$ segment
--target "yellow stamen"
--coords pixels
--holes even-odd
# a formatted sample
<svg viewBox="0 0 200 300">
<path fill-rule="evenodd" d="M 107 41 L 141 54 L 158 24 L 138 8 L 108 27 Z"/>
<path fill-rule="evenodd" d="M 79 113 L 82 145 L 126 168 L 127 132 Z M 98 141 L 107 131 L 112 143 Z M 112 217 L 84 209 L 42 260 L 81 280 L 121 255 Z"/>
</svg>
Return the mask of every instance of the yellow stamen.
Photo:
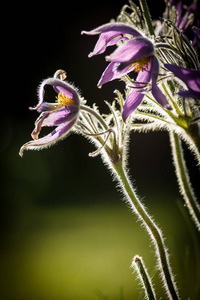
<svg viewBox="0 0 200 300">
<path fill-rule="evenodd" d="M 135 67 L 134 71 L 138 73 L 140 70 L 143 71 L 146 69 L 147 69 L 149 60 L 151 59 L 149 58 L 151 57 L 147 56 L 145 57 L 144 57 L 140 59 L 136 62 L 131 65 L 131 67 L 134 66 L 135 66 Z"/>
<path fill-rule="evenodd" d="M 62 105 L 64 106 L 67 105 L 76 105 L 75 101 L 74 101 L 70 98 L 65 95 L 64 93 L 60 92 L 56 98 L 57 102 Z"/>
</svg>

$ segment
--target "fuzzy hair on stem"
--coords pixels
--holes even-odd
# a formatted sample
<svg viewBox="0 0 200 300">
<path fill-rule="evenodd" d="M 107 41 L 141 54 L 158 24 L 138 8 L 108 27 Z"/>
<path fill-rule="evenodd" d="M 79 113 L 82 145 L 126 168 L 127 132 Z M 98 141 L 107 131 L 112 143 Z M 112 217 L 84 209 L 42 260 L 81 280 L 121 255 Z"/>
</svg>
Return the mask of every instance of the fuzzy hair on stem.
<svg viewBox="0 0 200 300">
<path fill-rule="evenodd" d="M 198 203 L 191 184 L 190 179 L 187 168 L 181 143 L 180 139 L 175 133 L 171 132 L 170 133 L 170 138 L 172 153 L 173 161 L 174 165 L 180 192 L 185 202 L 185 206 L 186 206 L 197 229 L 200 231 L 200 207 Z"/>
<path fill-rule="evenodd" d="M 141 222 L 143 226 L 147 231 L 155 248 L 155 253 L 157 260 L 161 278 L 163 283 L 163 286 L 167 295 L 169 299 L 174 300 L 178 300 L 179 298 L 178 292 L 173 274 L 170 266 L 169 259 L 168 251 L 165 245 L 163 236 L 162 232 L 155 223 L 153 219 L 147 212 L 144 206 L 141 202 L 134 189 L 130 181 L 128 176 L 121 163 L 120 162 L 115 166 L 115 173 L 118 183 L 121 187 L 126 199 L 126 201 L 129 205 L 131 209 L 136 215 Z"/>
<path fill-rule="evenodd" d="M 148 300 L 156 300 L 155 292 L 149 275 L 141 257 L 137 255 L 133 258 L 133 260 L 131 266 L 137 273 L 138 275 L 138 279 L 140 280 L 142 288 L 144 289 L 146 298 Z"/>
</svg>

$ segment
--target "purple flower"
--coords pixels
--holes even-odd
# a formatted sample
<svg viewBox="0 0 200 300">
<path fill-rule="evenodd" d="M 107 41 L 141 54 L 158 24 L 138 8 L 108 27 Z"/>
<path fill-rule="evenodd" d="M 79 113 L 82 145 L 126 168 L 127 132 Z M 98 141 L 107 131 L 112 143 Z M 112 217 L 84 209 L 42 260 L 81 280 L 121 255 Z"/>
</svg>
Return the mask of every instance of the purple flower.
<svg viewBox="0 0 200 300">
<path fill-rule="evenodd" d="M 194 0 L 188 7 L 184 7 L 182 0 L 170 0 L 169 3 L 171 7 L 175 6 L 177 13 L 177 17 L 176 24 L 177 28 L 183 32 L 188 38 L 188 39 L 193 41 L 192 42 L 193 46 L 198 47 L 200 46 L 200 28 L 199 30 L 200 23 L 198 13 L 198 8 L 197 1 Z"/>
<path fill-rule="evenodd" d="M 178 94 L 183 97 L 198 99 L 200 100 L 200 70 L 193 69 L 189 69 L 182 67 L 170 64 L 165 64 L 165 67 L 170 71 L 178 78 L 185 83 L 185 84 L 188 88 L 188 90 L 180 91 Z"/>
<path fill-rule="evenodd" d="M 65 138 L 68 135 L 78 119 L 80 102 L 79 96 L 75 88 L 71 85 L 65 81 L 60 80 L 54 77 L 55 78 L 49 78 L 43 81 L 38 90 L 39 101 L 37 106 L 29 109 L 36 110 L 41 113 L 35 123 L 35 128 L 31 135 L 33 139 L 22 146 L 20 150 L 20 155 L 22 156 L 24 150 L 29 149 L 39 150 L 48 147 L 52 145 L 58 141 Z M 49 103 L 44 101 L 44 97 L 45 91 L 44 89 L 46 85 L 52 86 L 58 95 L 57 95 L 55 103 Z M 38 139 L 41 129 L 46 126 L 49 127 L 56 127 L 51 133 L 43 137 Z"/>
<path fill-rule="evenodd" d="M 151 41 L 145 38 L 136 30 L 131 26 L 120 23 L 110 23 L 99 27 L 89 32 L 82 32 L 90 35 L 101 34 L 92 53 L 90 53 L 88 57 L 105 52 L 105 51 L 108 46 L 115 45 L 120 40 L 124 40 L 111 55 L 106 57 L 106 61 L 111 61 L 103 73 L 98 83 L 99 87 L 108 82 L 122 77 L 127 74 L 133 71 L 138 74 L 133 88 L 125 101 L 122 114 L 124 122 L 130 114 L 134 111 L 141 102 L 143 98 L 146 85 L 151 81 L 152 93 L 157 102 L 167 109 L 171 109 L 171 108 L 164 95 L 158 87 L 156 83 L 159 70 L 159 64 L 157 59 L 154 54 L 154 46 Z"/>
<path fill-rule="evenodd" d="M 171 108 L 164 95 L 158 87 L 156 82 L 157 80 L 159 68 L 159 64 L 157 59 L 154 55 L 148 58 L 148 60 L 147 65 L 143 66 L 139 65 L 139 69 L 137 77 L 135 83 L 134 88 L 132 88 L 126 99 L 123 108 L 122 115 L 124 122 L 130 114 L 136 109 L 138 105 L 142 102 L 144 95 L 142 92 L 147 83 L 151 81 L 151 90 L 153 95 L 157 102 L 167 109 L 170 110 Z"/>
<path fill-rule="evenodd" d="M 96 29 L 89 31 L 81 31 L 83 32 L 80 34 L 95 35 L 99 34 L 100 35 L 98 40 L 95 46 L 93 52 L 89 53 L 89 57 L 91 57 L 98 54 L 104 53 L 107 47 L 115 45 L 118 41 L 122 40 L 126 40 L 130 39 L 124 34 L 129 35 L 133 37 L 137 37 L 141 36 L 141 34 L 131 26 L 121 23 L 108 23 L 96 28 Z"/>
</svg>

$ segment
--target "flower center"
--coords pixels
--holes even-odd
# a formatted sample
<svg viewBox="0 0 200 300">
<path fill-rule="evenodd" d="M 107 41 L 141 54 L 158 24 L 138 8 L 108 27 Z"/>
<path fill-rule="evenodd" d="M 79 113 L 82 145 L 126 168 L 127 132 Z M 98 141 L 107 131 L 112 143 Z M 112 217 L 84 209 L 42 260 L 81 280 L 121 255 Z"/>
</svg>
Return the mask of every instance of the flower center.
<svg viewBox="0 0 200 300">
<path fill-rule="evenodd" d="M 74 101 L 70 98 L 65 95 L 64 93 L 60 92 L 56 98 L 57 102 L 62 105 L 64 106 L 69 105 L 76 105 L 75 101 Z"/>
<path fill-rule="evenodd" d="M 144 57 L 140 59 L 136 62 L 131 65 L 131 66 L 135 66 L 135 67 L 134 71 L 138 73 L 140 70 L 143 71 L 146 69 L 147 69 L 149 60 L 151 59 L 149 58 L 151 57 L 148 56 Z"/>
</svg>

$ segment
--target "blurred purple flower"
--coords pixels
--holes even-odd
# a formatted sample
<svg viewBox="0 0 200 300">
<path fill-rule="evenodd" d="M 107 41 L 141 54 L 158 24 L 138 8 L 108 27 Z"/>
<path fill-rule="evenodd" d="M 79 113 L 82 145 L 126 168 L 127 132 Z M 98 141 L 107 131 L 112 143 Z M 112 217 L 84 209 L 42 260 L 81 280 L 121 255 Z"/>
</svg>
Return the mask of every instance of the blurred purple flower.
<svg viewBox="0 0 200 300">
<path fill-rule="evenodd" d="M 154 54 L 154 46 L 151 41 L 145 38 L 136 30 L 131 26 L 120 23 L 110 23 L 99 27 L 89 32 L 82 32 L 90 35 L 101 34 L 94 48 L 93 52 L 89 54 L 89 57 L 105 52 L 105 51 L 108 46 L 115 45 L 120 40 L 125 40 L 125 42 L 120 44 L 117 48 L 111 55 L 106 57 L 106 61 L 111 61 L 103 73 L 98 83 L 99 87 L 108 82 L 122 77 L 127 74 L 133 71 L 138 74 L 134 85 L 125 102 L 122 113 L 124 122 L 130 114 L 134 111 L 141 102 L 143 98 L 146 85 L 151 81 L 152 93 L 157 102 L 167 109 L 171 109 L 171 108 L 164 95 L 158 87 L 156 83 L 159 70 L 159 64 L 157 59 Z"/>
<path fill-rule="evenodd" d="M 37 106 L 29 109 L 36 110 L 41 113 L 35 123 L 35 128 L 31 135 L 33 140 L 28 142 L 21 147 L 20 152 L 21 157 L 24 150 L 29 149 L 39 150 L 48 147 L 52 145 L 58 141 L 65 138 L 70 132 L 72 128 L 75 124 L 79 115 L 79 111 L 80 101 L 79 96 L 75 88 L 71 85 L 65 81 L 60 80 L 54 77 L 55 78 L 49 78 L 43 81 L 38 90 L 39 101 Z M 58 95 L 56 98 L 58 100 L 54 103 L 49 103 L 44 101 L 44 95 L 45 91 L 44 89 L 46 85 L 52 86 Z M 49 127 L 56 127 L 51 133 L 43 137 L 38 139 L 41 129 L 46 126 Z"/>
<path fill-rule="evenodd" d="M 169 0 L 170 7 L 175 6 L 177 13 L 177 17 L 176 24 L 177 28 L 183 32 L 188 38 L 188 39 L 192 41 L 193 46 L 200 47 L 200 30 L 198 27 L 200 26 L 200 22 L 198 12 L 198 5 L 196 0 L 192 0 L 194 1 L 187 7 L 184 6 L 182 0 Z"/>
<path fill-rule="evenodd" d="M 183 97 L 198 99 L 200 100 L 200 70 L 193 69 L 189 69 L 182 67 L 170 64 L 165 64 L 165 67 L 170 71 L 178 78 L 185 83 L 185 84 L 188 88 L 188 90 L 182 91 L 181 90 L 178 94 Z"/>
</svg>

